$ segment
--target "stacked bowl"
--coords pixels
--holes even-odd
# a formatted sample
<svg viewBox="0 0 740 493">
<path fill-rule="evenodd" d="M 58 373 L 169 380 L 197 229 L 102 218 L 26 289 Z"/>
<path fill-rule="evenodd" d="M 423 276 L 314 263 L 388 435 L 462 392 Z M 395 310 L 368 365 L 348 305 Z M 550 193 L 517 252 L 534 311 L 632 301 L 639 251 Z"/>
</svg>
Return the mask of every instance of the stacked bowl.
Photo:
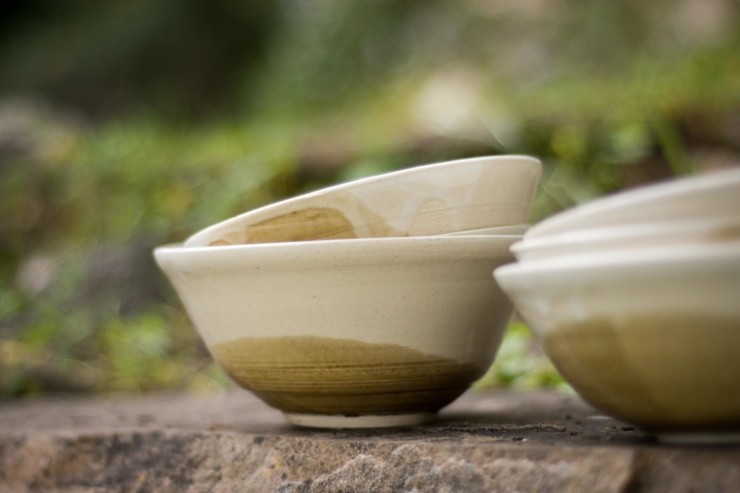
<svg viewBox="0 0 740 493">
<path fill-rule="evenodd" d="M 740 169 L 731 169 L 624 192 L 556 215 L 530 228 L 511 248 L 519 262 L 496 269 L 494 277 L 535 333 L 555 366 L 583 398 L 607 414 L 655 432 L 661 440 L 679 442 L 740 440 Z"/>
<path fill-rule="evenodd" d="M 156 248 L 155 258 L 176 289 L 211 354 L 233 380 L 285 414 L 288 421 L 298 425 L 329 428 L 401 426 L 422 423 L 465 391 L 491 364 L 513 307 L 490 277 L 491 270 L 515 260 L 508 247 L 522 238 L 541 174 L 541 162 L 526 156 L 494 156 L 426 165 L 342 184 L 256 209 L 211 226 L 190 237 L 184 244 Z"/>
</svg>

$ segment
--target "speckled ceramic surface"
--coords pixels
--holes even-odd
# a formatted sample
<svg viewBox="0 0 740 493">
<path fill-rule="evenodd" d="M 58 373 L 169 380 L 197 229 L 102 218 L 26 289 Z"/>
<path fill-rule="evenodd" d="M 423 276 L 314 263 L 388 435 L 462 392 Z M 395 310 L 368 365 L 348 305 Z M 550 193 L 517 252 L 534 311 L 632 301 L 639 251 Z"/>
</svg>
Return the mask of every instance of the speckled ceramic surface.
<svg viewBox="0 0 740 493">
<path fill-rule="evenodd" d="M 218 246 L 239 244 L 300 241 L 326 239 L 421 236 L 523 223 L 527 221 L 541 174 L 541 162 L 528 156 L 492 156 L 419 166 L 338 185 L 276 203 L 245 213 L 209 227 L 193 235 L 185 242 L 186 246 Z"/>
<path fill-rule="evenodd" d="M 520 235 L 360 239 L 192 248 L 177 246 L 157 248 L 155 258 L 176 288 L 190 316 L 217 361 L 234 380 L 286 414 L 289 420 L 299 425 L 331 427 L 394 426 L 423 422 L 462 393 L 489 368 L 512 310 L 510 303 L 490 277 L 491 270 L 513 260 L 508 248 Z"/>
<path fill-rule="evenodd" d="M 560 233 L 623 225 L 706 218 L 727 214 L 740 208 L 740 167 L 736 166 L 728 169 L 671 181 L 619 193 L 563 212 L 534 225 L 525 235 L 525 240 L 544 237 Z"/>
<path fill-rule="evenodd" d="M 503 267 L 495 271 L 495 277 L 541 341 L 546 352 L 561 373 L 585 399 L 608 414 L 656 432 L 666 441 L 699 442 L 738 434 L 740 430 L 740 242 L 709 245 L 687 245 L 530 261 Z"/>
</svg>

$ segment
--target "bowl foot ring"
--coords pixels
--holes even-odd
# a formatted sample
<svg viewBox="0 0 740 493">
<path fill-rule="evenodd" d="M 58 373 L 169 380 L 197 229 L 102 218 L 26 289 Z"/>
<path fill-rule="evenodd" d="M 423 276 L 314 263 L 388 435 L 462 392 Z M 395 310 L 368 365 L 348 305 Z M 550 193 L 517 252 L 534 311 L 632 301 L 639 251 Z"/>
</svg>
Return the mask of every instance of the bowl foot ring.
<svg viewBox="0 0 740 493">
<path fill-rule="evenodd" d="M 286 420 L 290 423 L 297 426 L 315 428 L 341 429 L 384 428 L 413 426 L 423 424 L 432 421 L 436 415 L 435 413 L 421 413 L 399 414 L 377 415 L 357 415 L 357 416 L 318 414 L 284 413 Z"/>
</svg>

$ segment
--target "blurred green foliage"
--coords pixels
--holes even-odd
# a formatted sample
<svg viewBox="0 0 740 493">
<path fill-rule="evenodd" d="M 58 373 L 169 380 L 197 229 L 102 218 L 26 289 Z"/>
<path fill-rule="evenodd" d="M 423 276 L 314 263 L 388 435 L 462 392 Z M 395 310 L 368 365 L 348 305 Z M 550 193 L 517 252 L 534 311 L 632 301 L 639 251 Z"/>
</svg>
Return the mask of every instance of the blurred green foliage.
<svg viewBox="0 0 740 493">
<path fill-rule="evenodd" d="M 501 386 L 519 389 L 529 389 L 546 387 L 562 389 L 570 389 L 533 339 L 528 327 L 519 320 L 514 320 L 509 325 L 506 336 L 502 342 L 495 360 L 488 372 L 475 385 L 480 388 L 495 386 Z"/>
<path fill-rule="evenodd" d="M 224 375 L 212 364 L 175 295 L 151 261 L 151 247 L 181 240 L 208 224 L 271 201 L 336 182 L 431 161 L 494 153 L 528 153 L 542 157 L 547 168 L 532 221 L 604 194 L 677 175 L 737 163 L 740 152 L 737 123 L 740 109 L 740 40 L 736 4 L 730 0 L 646 2 L 503 0 L 489 2 L 290 0 L 274 3 L 206 1 L 98 2 L 36 0 L 14 3 L 0 22 L 0 397 L 52 390 L 97 391 L 226 386 Z M 479 385 L 562 387 L 562 383 L 521 323 L 513 324 L 495 365 Z"/>
</svg>

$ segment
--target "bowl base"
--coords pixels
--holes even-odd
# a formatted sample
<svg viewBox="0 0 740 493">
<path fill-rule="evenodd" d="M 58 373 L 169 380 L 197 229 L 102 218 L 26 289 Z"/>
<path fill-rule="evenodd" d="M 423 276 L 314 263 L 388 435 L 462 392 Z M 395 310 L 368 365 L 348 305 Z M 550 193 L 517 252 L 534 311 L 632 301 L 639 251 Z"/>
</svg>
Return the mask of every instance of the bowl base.
<svg viewBox="0 0 740 493">
<path fill-rule="evenodd" d="M 732 431 L 724 432 L 719 431 L 715 432 L 672 432 L 656 433 L 658 440 L 664 444 L 673 445 L 709 445 L 736 444 L 740 444 L 740 431 Z"/>
<path fill-rule="evenodd" d="M 434 419 L 436 413 L 420 413 L 400 414 L 378 415 L 362 415 L 356 416 L 316 414 L 284 413 L 286 420 L 290 423 L 297 426 L 315 428 L 342 429 L 383 428 L 413 426 L 422 424 L 430 421 Z"/>
</svg>

